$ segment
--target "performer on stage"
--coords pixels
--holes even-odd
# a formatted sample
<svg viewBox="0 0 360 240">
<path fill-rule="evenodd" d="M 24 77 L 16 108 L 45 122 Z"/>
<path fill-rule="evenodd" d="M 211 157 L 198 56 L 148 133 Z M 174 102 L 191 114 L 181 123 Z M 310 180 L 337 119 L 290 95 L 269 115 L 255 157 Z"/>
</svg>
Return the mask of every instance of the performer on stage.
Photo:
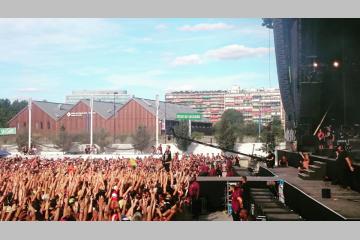
<svg viewBox="0 0 360 240">
<path fill-rule="evenodd" d="M 301 155 L 302 159 L 301 161 L 300 159 L 300 167 L 298 168 L 300 172 L 305 171 L 303 170 L 308 170 L 309 168 L 310 162 L 310 158 L 308 153 L 304 153 L 300 152 L 299 154 Z"/>
<path fill-rule="evenodd" d="M 325 141 L 325 135 L 324 131 L 320 128 L 317 134 L 318 142 L 318 146 L 319 150 L 320 150 L 324 149 Z"/>
<path fill-rule="evenodd" d="M 337 156 L 336 160 L 337 168 L 337 178 L 335 182 L 340 184 L 344 187 L 352 187 L 353 182 L 353 178 L 354 168 L 352 164 L 352 161 L 350 157 L 344 147 L 345 146 L 339 145 L 336 150 L 336 154 Z"/>
<path fill-rule="evenodd" d="M 271 150 L 270 152 L 269 150 L 268 155 L 266 158 L 266 163 L 268 168 L 274 168 L 275 162 L 275 156 L 274 152 L 273 154 Z"/>
<path fill-rule="evenodd" d="M 162 159 L 163 165 L 163 166 L 168 173 L 170 170 L 170 165 L 172 158 L 171 160 L 171 155 L 170 146 L 168 145 L 163 155 L 163 161 Z"/>
</svg>

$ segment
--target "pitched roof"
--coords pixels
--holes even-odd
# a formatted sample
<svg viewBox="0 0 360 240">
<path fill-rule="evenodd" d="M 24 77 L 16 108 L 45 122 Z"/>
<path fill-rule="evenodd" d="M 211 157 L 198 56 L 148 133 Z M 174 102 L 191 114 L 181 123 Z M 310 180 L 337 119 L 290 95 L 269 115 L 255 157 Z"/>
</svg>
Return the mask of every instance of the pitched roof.
<svg viewBox="0 0 360 240">
<path fill-rule="evenodd" d="M 73 104 L 67 104 L 51 102 L 43 101 L 33 101 L 32 103 L 39 107 L 42 110 L 55 120 L 57 120 L 59 119 L 69 111 L 73 106 Z"/>
<path fill-rule="evenodd" d="M 166 119 L 169 120 L 176 120 L 176 114 L 179 113 L 198 113 L 197 111 L 185 105 L 175 104 L 162 101 L 159 101 L 159 119 L 164 119 L 166 114 Z M 156 101 L 154 100 L 145 99 L 141 98 L 131 98 L 133 99 L 141 105 L 147 110 L 153 114 L 156 115 Z M 202 118 L 201 122 L 209 122 L 209 119 L 205 118 Z"/>
<path fill-rule="evenodd" d="M 105 119 L 107 119 L 113 116 L 114 114 L 114 104 L 113 102 L 97 101 L 94 100 L 93 110 L 100 115 Z M 120 104 L 116 103 L 115 106 L 115 112 L 117 112 L 123 105 L 124 104 Z M 87 105 L 90 106 L 90 100 L 88 99 L 84 99 L 79 101 L 82 102 Z"/>
</svg>

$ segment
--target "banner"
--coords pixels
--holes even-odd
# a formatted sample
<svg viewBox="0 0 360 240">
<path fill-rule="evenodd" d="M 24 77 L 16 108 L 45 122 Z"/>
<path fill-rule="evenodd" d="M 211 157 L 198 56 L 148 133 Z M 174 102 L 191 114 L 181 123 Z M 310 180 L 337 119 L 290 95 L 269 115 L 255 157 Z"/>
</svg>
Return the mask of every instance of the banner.
<svg viewBox="0 0 360 240">
<path fill-rule="evenodd" d="M 0 128 L 0 136 L 9 135 L 15 135 L 16 133 L 16 128 Z"/>
</svg>

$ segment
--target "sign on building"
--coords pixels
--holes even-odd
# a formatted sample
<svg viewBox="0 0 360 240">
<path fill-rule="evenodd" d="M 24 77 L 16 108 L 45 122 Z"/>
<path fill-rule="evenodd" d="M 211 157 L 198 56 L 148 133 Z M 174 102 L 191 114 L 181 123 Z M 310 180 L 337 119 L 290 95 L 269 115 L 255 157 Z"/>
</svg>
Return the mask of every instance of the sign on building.
<svg viewBox="0 0 360 240">
<path fill-rule="evenodd" d="M 16 128 L 0 128 L 0 136 L 9 135 L 15 135 L 16 133 Z"/>
<path fill-rule="evenodd" d="M 176 116 L 176 120 L 201 120 L 202 118 L 202 114 L 196 113 L 177 113 Z"/>
<path fill-rule="evenodd" d="M 90 112 L 68 112 L 67 115 L 69 117 L 79 117 L 85 115 L 90 115 Z M 95 114 L 95 112 L 92 113 Z"/>
</svg>

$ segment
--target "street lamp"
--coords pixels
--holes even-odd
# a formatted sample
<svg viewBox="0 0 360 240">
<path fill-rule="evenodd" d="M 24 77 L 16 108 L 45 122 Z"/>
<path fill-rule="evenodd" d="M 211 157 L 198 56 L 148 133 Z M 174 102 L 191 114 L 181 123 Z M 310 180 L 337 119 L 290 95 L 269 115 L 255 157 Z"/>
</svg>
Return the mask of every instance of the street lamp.
<svg viewBox="0 0 360 240">
<path fill-rule="evenodd" d="M 113 115 L 114 113 L 113 124 L 114 129 L 113 140 L 113 141 L 115 145 L 116 135 L 116 124 L 115 119 L 116 115 L 115 110 L 116 110 L 115 99 L 115 95 L 119 93 L 118 92 L 114 92 L 113 95 Z"/>
</svg>

